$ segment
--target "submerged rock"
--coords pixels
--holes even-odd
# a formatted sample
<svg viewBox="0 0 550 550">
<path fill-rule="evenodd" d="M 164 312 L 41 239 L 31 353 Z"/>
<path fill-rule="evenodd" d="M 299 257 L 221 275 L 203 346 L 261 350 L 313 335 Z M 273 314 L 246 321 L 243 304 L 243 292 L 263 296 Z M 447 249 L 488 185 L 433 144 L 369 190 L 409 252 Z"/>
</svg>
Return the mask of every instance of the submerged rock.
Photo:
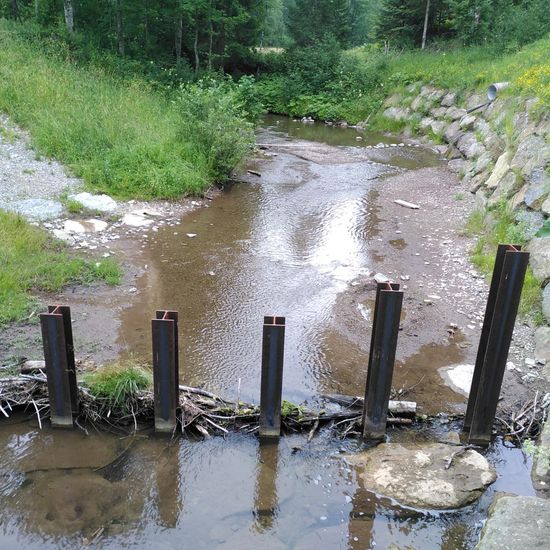
<svg viewBox="0 0 550 550">
<path fill-rule="evenodd" d="M 550 501 L 541 498 L 514 496 L 501 496 L 496 499 L 491 506 L 489 516 L 482 532 L 481 539 L 475 549 L 479 550 L 515 550 L 525 548 L 547 548 L 550 540 Z"/>
<path fill-rule="evenodd" d="M 466 396 L 469 396 L 473 376 L 474 368 L 474 364 L 458 364 L 439 369 L 439 373 L 443 379 L 453 390 Z"/>
<path fill-rule="evenodd" d="M 439 509 L 455 509 L 466 505 L 477 500 L 488 486 L 496 480 L 496 473 L 494 469 L 482 455 L 471 449 L 461 451 L 460 447 L 440 443 L 409 445 L 387 443 L 360 454 L 347 457 L 348 462 L 356 466 L 366 489 L 396 500 L 405 505 L 418 508 Z"/>
</svg>

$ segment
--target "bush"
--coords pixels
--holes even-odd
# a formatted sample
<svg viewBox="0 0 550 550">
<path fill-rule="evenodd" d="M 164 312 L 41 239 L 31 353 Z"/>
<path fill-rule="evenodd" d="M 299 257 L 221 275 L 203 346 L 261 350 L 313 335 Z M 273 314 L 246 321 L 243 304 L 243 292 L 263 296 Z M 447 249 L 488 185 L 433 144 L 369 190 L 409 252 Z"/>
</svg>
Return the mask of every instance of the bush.
<svg viewBox="0 0 550 550">
<path fill-rule="evenodd" d="M 196 83 L 182 86 L 177 104 L 181 120 L 178 136 L 182 142 L 193 136 L 190 146 L 193 156 L 206 166 L 211 178 L 217 181 L 224 181 L 229 177 L 232 171 L 244 158 L 250 150 L 254 142 L 253 124 L 246 119 L 257 116 L 256 106 L 249 92 L 249 84 L 245 80 L 239 87 L 227 81 L 201 80 Z"/>
<path fill-rule="evenodd" d="M 259 104 L 255 103 L 250 78 L 234 84 L 227 81 L 209 86 L 199 84 L 185 86 L 176 93 L 165 87 L 162 93 L 154 91 L 152 84 L 140 77 L 120 79 L 102 66 L 92 64 L 81 69 L 70 62 L 71 55 L 68 46 L 50 54 L 50 42 L 41 45 L 30 39 L 25 42 L 18 38 L 19 26 L 0 22 L 0 109 L 30 131 L 34 148 L 46 156 L 55 157 L 68 166 L 94 190 L 109 193 L 119 197 L 158 198 L 175 198 L 187 193 L 200 193 L 216 182 L 226 180 L 242 157 L 252 139 L 252 129 L 246 118 L 258 118 Z M 50 38 L 57 45 L 66 43 Z M 208 120 L 201 120 L 204 113 L 208 113 Z"/>
</svg>

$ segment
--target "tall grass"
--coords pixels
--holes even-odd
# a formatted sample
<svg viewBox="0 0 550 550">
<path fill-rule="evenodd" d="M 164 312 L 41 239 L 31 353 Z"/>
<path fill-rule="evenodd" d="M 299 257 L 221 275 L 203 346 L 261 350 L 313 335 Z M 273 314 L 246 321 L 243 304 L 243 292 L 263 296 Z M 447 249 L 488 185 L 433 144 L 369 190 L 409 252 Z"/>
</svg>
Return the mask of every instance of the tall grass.
<svg viewBox="0 0 550 550">
<path fill-rule="evenodd" d="M 66 60 L 70 57 L 60 41 L 60 51 L 55 54 L 32 41 L 24 41 L 19 36 L 17 26 L 0 20 L 0 110 L 9 114 L 13 120 L 29 130 L 35 149 L 49 157 L 55 157 L 68 166 L 94 190 L 113 194 L 120 197 L 158 198 L 174 198 L 186 193 L 199 193 L 218 180 L 228 177 L 230 171 L 242 158 L 242 152 L 233 158 L 233 164 L 220 171 L 208 151 L 198 143 L 193 130 L 195 119 L 184 118 L 186 96 L 174 94 L 173 99 L 156 92 L 142 79 L 119 79 L 97 67 L 79 67 Z M 251 141 L 250 133 L 234 131 L 225 147 Z M 224 106 L 210 104 L 209 109 L 216 109 L 218 118 L 225 117 Z M 223 133 L 224 128 L 215 128 L 217 134 Z"/>
<path fill-rule="evenodd" d="M 121 275 L 119 267 L 111 260 L 105 258 L 99 262 L 89 261 L 71 256 L 62 243 L 51 238 L 46 232 L 31 225 L 17 215 L 0 211 L 0 327 L 12 321 L 21 320 L 28 315 L 35 303 L 33 297 L 28 293 L 32 290 L 56 291 L 69 283 L 88 283 L 98 279 L 114 284 L 118 283 Z"/>
</svg>

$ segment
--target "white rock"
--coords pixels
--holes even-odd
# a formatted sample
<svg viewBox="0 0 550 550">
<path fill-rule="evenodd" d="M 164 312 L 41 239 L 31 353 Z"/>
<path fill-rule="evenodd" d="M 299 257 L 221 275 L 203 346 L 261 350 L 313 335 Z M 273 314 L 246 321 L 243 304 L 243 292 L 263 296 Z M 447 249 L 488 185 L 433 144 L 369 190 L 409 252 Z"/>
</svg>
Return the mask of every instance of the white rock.
<svg viewBox="0 0 550 550">
<path fill-rule="evenodd" d="M 390 279 L 385 275 L 381 273 L 376 273 L 374 276 L 374 280 L 378 283 L 384 283 L 389 282 Z"/>
<path fill-rule="evenodd" d="M 107 222 L 102 220 L 92 219 L 87 220 L 79 222 L 74 220 L 67 220 L 64 224 L 64 231 L 67 233 L 75 233 L 79 234 L 86 233 L 91 233 L 104 231 L 108 226 Z"/>
<path fill-rule="evenodd" d="M 118 204 L 112 198 L 105 194 L 95 195 L 87 192 L 83 192 L 69 197 L 74 200 L 75 200 L 81 204 L 86 208 L 103 212 L 112 212 L 116 210 Z"/>
<path fill-rule="evenodd" d="M 124 215 L 121 221 L 123 225 L 127 225 L 133 227 L 143 227 L 151 225 L 155 221 L 149 217 L 148 218 L 148 214 L 140 210 L 136 210 Z"/>
<path fill-rule="evenodd" d="M 466 396 L 468 396 L 470 391 L 474 369 L 474 364 L 457 364 L 446 367 L 440 368 L 438 372 L 447 385 L 449 385 L 453 390 Z"/>
</svg>

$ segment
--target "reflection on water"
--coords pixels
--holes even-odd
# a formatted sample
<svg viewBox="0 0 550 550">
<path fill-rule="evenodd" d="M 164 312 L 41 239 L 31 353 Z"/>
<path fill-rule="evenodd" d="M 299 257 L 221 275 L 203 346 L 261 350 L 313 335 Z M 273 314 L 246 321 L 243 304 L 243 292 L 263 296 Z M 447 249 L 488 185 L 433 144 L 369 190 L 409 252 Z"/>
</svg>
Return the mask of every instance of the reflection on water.
<svg viewBox="0 0 550 550">
<path fill-rule="evenodd" d="M 4 454 L 0 472 L 0 548 L 78 548 L 96 536 L 99 548 L 201 548 L 254 549 L 388 548 L 393 543 L 400 547 L 453 550 L 473 547 L 482 519 L 495 491 L 533 494 L 529 476 L 530 464 L 524 462 L 520 451 L 498 444 L 488 453 L 501 475 L 478 504 L 457 511 L 439 512 L 413 510 L 374 494 L 362 485 L 356 472 L 345 460 L 346 454 L 362 449 L 358 441 L 335 441 L 327 430 L 307 444 L 307 436 L 290 436 L 277 441 L 261 441 L 254 437 L 235 434 L 203 441 L 146 437 L 120 439 L 115 436 L 93 434 L 88 438 L 76 432 L 38 431 L 20 419 L 18 424 L 0 424 L 0 446 L 12 450 Z M 390 434 L 393 440 L 409 436 L 397 431 Z"/>
</svg>

